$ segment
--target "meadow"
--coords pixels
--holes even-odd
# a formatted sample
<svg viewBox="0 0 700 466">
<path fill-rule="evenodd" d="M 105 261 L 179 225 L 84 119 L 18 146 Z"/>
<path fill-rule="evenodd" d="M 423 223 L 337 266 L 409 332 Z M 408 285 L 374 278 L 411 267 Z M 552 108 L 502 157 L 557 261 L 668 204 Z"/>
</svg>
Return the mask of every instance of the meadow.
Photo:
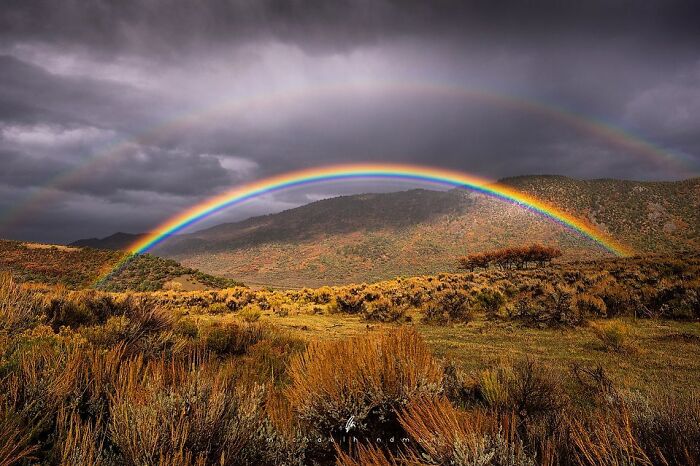
<svg viewBox="0 0 700 466">
<path fill-rule="evenodd" d="M 700 454 L 700 258 L 699 254 L 602 260 L 402 278 L 377 283 L 295 290 L 254 290 L 244 287 L 187 292 L 172 284 L 166 292 L 112 292 L 21 282 L 5 273 L 0 280 L 0 432 L 0 465 L 24 464 L 184 465 L 188 464 L 495 465 L 568 464 L 603 465 L 699 464 Z"/>
</svg>

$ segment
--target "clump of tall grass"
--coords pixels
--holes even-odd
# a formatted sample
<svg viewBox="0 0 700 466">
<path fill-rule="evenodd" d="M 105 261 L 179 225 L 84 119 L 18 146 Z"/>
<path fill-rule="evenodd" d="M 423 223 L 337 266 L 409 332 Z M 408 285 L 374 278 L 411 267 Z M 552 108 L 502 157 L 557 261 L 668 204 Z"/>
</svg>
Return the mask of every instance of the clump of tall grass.
<svg viewBox="0 0 700 466">
<path fill-rule="evenodd" d="M 206 327 L 201 330 L 203 343 L 206 348 L 216 354 L 223 355 L 242 355 L 253 345 L 263 339 L 268 334 L 269 327 L 258 324 L 243 324 L 229 323 L 221 324 L 215 323 Z"/>
<path fill-rule="evenodd" d="M 608 351 L 620 353 L 624 353 L 634 351 L 634 346 L 629 342 L 630 332 L 630 326 L 620 321 L 612 321 L 610 322 L 604 322 L 596 323 L 591 326 L 592 332 L 599 341 L 602 349 Z"/>
<path fill-rule="evenodd" d="M 397 429 L 396 412 L 416 397 L 436 394 L 441 390 L 442 370 L 422 340 L 413 329 L 403 327 L 394 332 L 334 342 L 312 342 L 305 351 L 291 360 L 288 371 L 291 383 L 284 393 L 300 421 L 309 428 L 325 434 L 339 434 L 347 421 L 352 418 L 357 429 L 355 433 L 364 435 L 383 434 Z"/>
<path fill-rule="evenodd" d="M 117 379 L 114 393 L 110 397 L 110 418 L 108 428 L 109 438 L 119 450 L 124 461 L 130 464 L 226 464 L 234 461 L 252 463 L 263 457 L 267 448 L 261 430 L 262 424 L 264 392 L 263 387 L 238 387 L 227 374 L 226 366 L 211 366 L 206 363 L 193 370 L 181 365 L 174 366 L 160 361 L 148 362 L 136 359 L 128 363 Z"/>
<path fill-rule="evenodd" d="M 11 275 L 7 273 L 0 273 L 0 332 L 4 332 L 10 335 L 14 335 L 37 324 L 41 321 L 41 316 L 36 299 L 32 293 L 21 285 L 15 282 Z"/>
</svg>

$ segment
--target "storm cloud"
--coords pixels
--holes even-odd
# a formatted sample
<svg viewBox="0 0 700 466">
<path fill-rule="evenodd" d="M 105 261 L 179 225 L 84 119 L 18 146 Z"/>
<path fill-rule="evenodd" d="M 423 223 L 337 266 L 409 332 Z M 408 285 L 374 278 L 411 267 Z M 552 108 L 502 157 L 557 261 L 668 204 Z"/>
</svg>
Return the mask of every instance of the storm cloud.
<svg viewBox="0 0 700 466">
<path fill-rule="evenodd" d="M 333 1 L 155 0 L 92 1 L 8 0 L 0 12 L 0 236 L 58 242 L 122 231 L 145 231 L 177 211 L 237 184 L 290 170 L 324 164 L 369 161 L 406 162 L 453 168 L 492 178 L 526 174 L 559 174 L 583 178 L 680 179 L 699 174 L 700 162 L 700 4 L 690 1 L 559 2 L 337 0 Z M 278 210 L 336 194 L 406 188 L 407 184 L 358 182 L 350 185 L 326 184 L 268 196 L 211 220 L 225 221 Z"/>
</svg>

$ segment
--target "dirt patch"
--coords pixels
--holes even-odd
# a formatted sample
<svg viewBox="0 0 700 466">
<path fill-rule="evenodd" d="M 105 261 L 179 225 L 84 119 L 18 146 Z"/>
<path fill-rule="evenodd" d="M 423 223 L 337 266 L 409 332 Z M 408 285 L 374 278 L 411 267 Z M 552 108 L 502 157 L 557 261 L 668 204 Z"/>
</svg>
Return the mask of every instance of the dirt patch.
<svg viewBox="0 0 700 466">
<path fill-rule="evenodd" d="M 169 281 L 164 284 L 164 289 L 172 289 L 182 291 L 198 291 L 210 289 L 208 287 L 197 280 L 193 275 L 189 274 L 185 274 L 177 277 Z"/>
</svg>

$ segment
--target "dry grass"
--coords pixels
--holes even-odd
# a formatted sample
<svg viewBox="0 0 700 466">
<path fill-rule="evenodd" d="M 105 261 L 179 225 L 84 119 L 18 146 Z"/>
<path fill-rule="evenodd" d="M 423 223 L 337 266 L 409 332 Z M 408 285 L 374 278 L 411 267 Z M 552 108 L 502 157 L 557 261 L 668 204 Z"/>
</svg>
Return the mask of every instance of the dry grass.
<svg viewBox="0 0 700 466">
<path fill-rule="evenodd" d="M 589 317 L 592 327 L 530 326 L 502 314 L 510 301 L 524 299 L 552 298 L 544 276 L 529 275 L 521 281 L 497 273 L 489 286 L 476 276 L 424 277 L 348 288 L 271 292 L 238 288 L 220 291 L 125 294 L 28 288 L 0 276 L 0 460 L 0 464 L 176 464 L 427 464 L 698 464 L 700 457 L 700 404 L 694 394 L 700 386 L 700 326 L 684 317 L 678 320 Z M 692 308 L 692 279 L 683 288 L 666 281 L 634 298 L 619 292 L 603 294 L 601 283 L 640 283 L 640 270 L 563 271 L 558 278 L 575 297 L 587 294 L 600 297 L 566 301 L 563 310 L 579 306 L 619 313 L 619 302 L 641 300 L 649 310 L 677 304 L 685 317 Z M 441 326 L 420 322 L 424 307 L 459 289 L 472 320 Z M 413 319 L 410 325 L 365 320 L 368 314 L 391 315 L 395 306 Z M 341 302 L 360 305 L 356 313 L 329 312 Z M 255 307 L 260 322 L 247 322 L 243 310 Z M 681 263 L 667 273 L 685 273 Z M 676 311 L 669 308 L 660 315 L 672 316 Z"/>
<path fill-rule="evenodd" d="M 395 430 L 394 419 L 397 410 L 416 397 L 438 393 L 441 388 L 442 370 L 423 341 L 413 329 L 403 327 L 394 332 L 334 342 L 314 342 L 301 354 L 291 360 L 289 370 L 290 384 L 284 393 L 299 417 L 309 428 L 326 433 L 340 433 L 350 417 L 354 419 L 359 434 L 370 435 Z"/>
</svg>

